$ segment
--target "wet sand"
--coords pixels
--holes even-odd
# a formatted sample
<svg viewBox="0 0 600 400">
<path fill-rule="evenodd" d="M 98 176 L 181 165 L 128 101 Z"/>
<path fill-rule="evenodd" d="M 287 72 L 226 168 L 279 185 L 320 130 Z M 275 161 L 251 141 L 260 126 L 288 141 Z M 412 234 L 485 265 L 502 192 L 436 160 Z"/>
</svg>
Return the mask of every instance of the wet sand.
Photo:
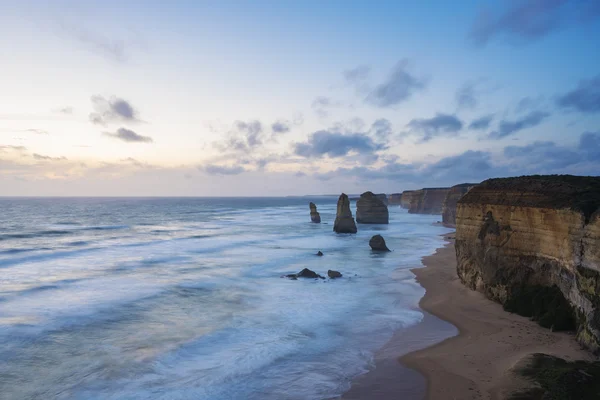
<svg viewBox="0 0 600 400">
<path fill-rule="evenodd" d="M 413 269 L 417 280 L 427 291 L 419 306 L 426 312 L 423 322 L 396 335 L 375 357 L 375 369 L 353 380 L 352 388 L 341 398 L 354 400 L 363 399 L 433 399 L 437 400 L 502 399 L 515 390 L 528 384 L 511 373 L 510 369 L 522 358 L 529 354 L 539 352 L 553 355 L 569 360 L 582 359 L 591 360 L 592 356 L 577 344 L 572 334 L 552 332 L 523 317 L 505 312 L 502 306 L 487 299 L 480 293 L 471 290 L 462 285 L 456 274 L 456 263 L 453 239 L 448 241 L 446 246 L 437 250 L 435 254 L 423 258 L 424 268 Z"/>
</svg>

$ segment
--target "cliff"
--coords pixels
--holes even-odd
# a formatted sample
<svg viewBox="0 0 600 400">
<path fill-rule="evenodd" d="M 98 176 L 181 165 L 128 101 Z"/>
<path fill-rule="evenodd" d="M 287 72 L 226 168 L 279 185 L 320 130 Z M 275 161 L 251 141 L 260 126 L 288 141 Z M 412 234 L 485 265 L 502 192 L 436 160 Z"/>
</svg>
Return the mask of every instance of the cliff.
<svg viewBox="0 0 600 400">
<path fill-rule="evenodd" d="M 425 188 L 413 192 L 409 194 L 410 205 L 409 208 L 409 213 L 418 214 L 442 214 L 442 209 L 443 203 L 450 189 L 451 188 Z"/>
<path fill-rule="evenodd" d="M 472 183 L 464 183 L 451 187 L 447 194 L 442 206 L 442 221 L 445 226 L 451 227 L 455 227 L 456 221 L 456 207 L 459 200 L 473 187 L 478 184 Z"/>
<path fill-rule="evenodd" d="M 376 195 L 369 191 L 362 194 L 357 202 L 356 221 L 357 223 L 376 224 L 389 224 L 389 214 L 387 206 L 381 199 L 379 195 Z"/>
<path fill-rule="evenodd" d="M 456 241 L 457 273 L 462 282 L 470 288 L 481 291 L 488 297 L 503 304 L 506 309 L 534 318 L 542 325 L 558 330 L 576 329 L 578 341 L 595 351 L 600 349 L 600 177 L 555 176 L 532 176 L 488 180 L 474 187 L 458 201 L 456 217 Z"/>
<path fill-rule="evenodd" d="M 342 193 L 338 199 L 336 217 L 334 224 L 333 230 L 337 233 L 356 233 L 357 229 L 352 213 L 350 209 L 350 200 L 346 194 Z"/>
<path fill-rule="evenodd" d="M 400 193 L 393 193 L 388 196 L 388 204 L 391 205 L 401 205 L 401 198 L 402 194 Z"/>
<path fill-rule="evenodd" d="M 419 194 L 418 191 L 412 190 L 408 190 L 402 192 L 400 200 L 400 204 L 402 208 L 409 209 L 414 198 L 418 198 Z"/>
</svg>

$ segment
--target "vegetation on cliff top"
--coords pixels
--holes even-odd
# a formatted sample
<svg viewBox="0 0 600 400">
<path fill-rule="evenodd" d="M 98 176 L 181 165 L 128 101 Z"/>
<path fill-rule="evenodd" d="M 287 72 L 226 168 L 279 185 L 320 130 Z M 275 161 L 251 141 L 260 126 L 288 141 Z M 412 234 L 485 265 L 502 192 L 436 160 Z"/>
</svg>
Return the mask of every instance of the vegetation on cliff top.
<svg viewBox="0 0 600 400">
<path fill-rule="evenodd" d="M 591 217 L 600 207 L 600 177 L 564 175 L 534 175 L 517 177 L 489 179 L 476 186 L 460 199 L 459 203 L 480 203 L 515 206 L 549 208 L 559 209 L 566 208 L 582 212 L 587 224 Z"/>
</svg>

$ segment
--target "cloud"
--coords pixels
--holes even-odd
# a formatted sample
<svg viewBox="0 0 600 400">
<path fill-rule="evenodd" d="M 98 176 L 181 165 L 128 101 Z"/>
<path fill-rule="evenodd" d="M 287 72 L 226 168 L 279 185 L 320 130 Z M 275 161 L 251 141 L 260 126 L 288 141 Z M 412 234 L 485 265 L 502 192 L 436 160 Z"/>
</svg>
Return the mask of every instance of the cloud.
<svg viewBox="0 0 600 400">
<path fill-rule="evenodd" d="M 33 133 L 35 134 L 46 135 L 48 134 L 48 131 L 40 129 L 26 129 L 22 131 L 24 132 Z"/>
<path fill-rule="evenodd" d="M 213 146 L 222 151 L 248 152 L 262 145 L 265 139 L 263 133 L 263 127 L 261 122 L 257 120 L 245 121 L 238 121 L 240 120 L 234 122 L 232 129 L 228 132 L 225 141 L 214 143 Z"/>
<path fill-rule="evenodd" d="M 311 107 L 316 114 L 320 118 L 325 118 L 329 116 L 331 108 L 336 108 L 340 106 L 340 103 L 332 100 L 331 98 L 323 96 L 318 96 L 312 101 Z"/>
<path fill-rule="evenodd" d="M 600 161 L 600 131 L 596 132 L 585 132 L 581 135 L 578 150 L 584 155 L 587 160 L 594 161 Z"/>
<path fill-rule="evenodd" d="M 523 165 L 528 165 L 529 168 L 537 168 L 541 170 L 551 172 L 575 164 L 581 161 L 581 155 L 574 149 L 556 145 L 554 142 L 546 141 L 537 141 L 533 143 L 523 146 L 509 146 L 505 147 L 503 153 L 506 159 L 513 163 L 516 162 Z"/>
<path fill-rule="evenodd" d="M 214 165 L 210 164 L 204 166 L 198 167 L 198 169 L 207 173 L 211 175 L 238 175 L 247 171 L 241 166 L 232 166 Z"/>
<path fill-rule="evenodd" d="M 600 75 L 597 76 L 588 80 L 581 80 L 576 88 L 564 94 L 557 99 L 557 105 L 562 108 L 578 111 L 584 113 L 600 113 Z"/>
<path fill-rule="evenodd" d="M 478 103 L 476 95 L 475 90 L 476 83 L 472 82 L 467 82 L 460 87 L 457 91 L 455 96 L 459 108 L 465 108 L 472 109 L 476 107 Z"/>
<path fill-rule="evenodd" d="M 434 117 L 427 119 L 413 119 L 406 125 L 413 132 L 419 133 L 423 136 L 419 139 L 423 142 L 427 142 L 435 137 L 444 135 L 449 136 L 456 136 L 459 131 L 463 128 L 463 122 L 454 115 L 445 114 L 441 113 L 437 113 Z"/>
<path fill-rule="evenodd" d="M 88 30 L 81 25 L 69 24 L 63 21 L 60 25 L 62 34 L 72 39 L 88 50 L 112 61 L 121 62 L 125 62 L 127 59 L 127 54 L 125 41 L 120 39 L 114 39 Z"/>
<path fill-rule="evenodd" d="M 273 134 L 281 134 L 289 132 L 291 130 L 290 125 L 288 122 L 284 121 L 277 121 L 271 125 L 271 129 Z"/>
<path fill-rule="evenodd" d="M 493 119 L 493 114 L 489 114 L 491 115 L 486 115 L 476 119 L 471 122 L 468 127 L 471 130 L 483 130 L 488 129 Z"/>
<path fill-rule="evenodd" d="M 112 96 L 108 99 L 98 95 L 93 95 L 91 99 L 94 112 L 90 113 L 89 116 L 90 121 L 95 124 L 106 125 L 109 123 L 132 122 L 140 122 L 137 116 L 137 112 L 129 102 L 116 96 Z"/>
<path fill-rule="evenodd" d="M 408 60 L 400 60 L 396 65 L 387 79 L 382 83 L 376 86 L 367 96 L 365 101 L 370 104 L 379 107 L 388 107 L 396 105 L 406 101 L 416 92 L 425 88 L 426 84 L 425 79 L 419 78 L 413 75 L 407 70 L 408 64 Z"/>
<path fill-rule="evenodd" d="M 473 43 L 478 46 L 484 46 L 494 38 L 498 36 L 504 36 L 510 39 L 517 39 L 523 41 L 529 41 L 541 38 L 567 25 L 573 25 L 591 21 L 600 15 L 594 7 L 594 1 L 570 0 L 521 0 L 509 2 L 500 2 L 501 6 L 497 9 L 485 8 L 478 15 L 471 29 L 469 36 Z"/>
<path fill-rule="evenodd" d="M 68 159 L 67 158 L 63 156 L 59 157 L 54 157 L 42 155 L 37 153 L 33 153 L 32 156 L 35 160 L 42 161 L 65 161 Z"/>
<path fill-rule="evenodd" d="M 524 129 L 534 127 L 542 123 L 542 122 L 551 115 L 541 111 L 534 111 L 517 120 L 511 121 L 504 120 L 500 122 L 497 130 L 489 133 L 488 138 L 491 139 L 501 139 L 511 135 Z"/>
<path fill-rule="evenodd" d="M 54 110 L 54 112 L 61 114 L 63 114 L 70 115 L 74 113 L 74 108 L 70 106 L 66 106 L 68 107 L 64 107 Z"/>
<path fill-rule="evenodd" d="M 19 152 L 23 152 L 27 150 L 27 148 L 23 146 L 7 145 L 0 145 L 0 152 L 13 151 Z"/>
<path fill-rule="evenodd" d="M 363 133 L 356 133 L 344 134 L 337 132 L 332 132 L 325 130 L 321 130 L 310 135 L 307 142 L 294 144 L 294 154 L 308 158 L 317 158 L 325 156 L 333 158 L 345 156 L 352 152 L 359 154 L 371 154 L 385 148 L 384 144 L 379 144 L 373 141 L 371 137 Z"/>
<path fill-rule="evenodd" d="M 347 70 L 343 72 L 344 78 L 347 82 L 355 84 L 365 81 L 368 77 L 370 73 L 371 68 L 366 65 L 360 65 L 353 69 Z"/>
<path fill-rule="evenodd" d="M 145 136 L 140 135 L 133 131 L 125 128 L 120 128 L 114 133 L 108 132 L 104 132 L 104 135 L 119 139 L 126 142 L 133 143 L 150 143 L 154 141 L 151 137 Z"/>
<path fill-rule="evenodd" d="M 386 119 L 382 118 L 373 122 L 372 127 L 371 125 L 371 130 L 377 139 L 386 140 L 392 135 L 392 125 L 390 121 Z"/>
</svg>

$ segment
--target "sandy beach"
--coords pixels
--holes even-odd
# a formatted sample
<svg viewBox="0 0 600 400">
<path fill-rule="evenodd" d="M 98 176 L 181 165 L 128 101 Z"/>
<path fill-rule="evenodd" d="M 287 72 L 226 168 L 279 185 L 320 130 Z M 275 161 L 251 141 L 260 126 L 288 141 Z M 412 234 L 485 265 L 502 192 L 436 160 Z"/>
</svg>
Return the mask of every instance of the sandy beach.
<svg viewBox="0 0 600 400">
<path fill-rule="evenodd" d="M 578 345 L 572 334 L 552 332 L 523 317 L 505 312 L 502 306 L 487 299 L 480 293 L 470 290 L 461 284 L 456 274 L 456 262 L 452 235 L 447 235 L 447 244 L 433 255 L 423 258 L 424 268 L 414 269 L 417 281 L 427 290 L 419 305 L 426 314 L 423 322 L 402 335 L 397 335 L 375 356 L 375 369 L 355 379 L 351 389 L 344 395 L 344 399 L 459 399 L 502 399 L 515 390 L 528 384 L 509 371 L 521 359 L 529 354 L 539 352 L 553 355 L 569 360 L 581 359 L 590 361 L 592 356 Z M 417 346 L 422 350 L 413 351 L 411 347 Z M 458 335 L 454 335 L 453 329 L 458 329 Z M 414 371 L 418 371 L 421 376 L 415 376 Z M 427 343 L 438 343 L 428 347 Z"/>
</svg>

